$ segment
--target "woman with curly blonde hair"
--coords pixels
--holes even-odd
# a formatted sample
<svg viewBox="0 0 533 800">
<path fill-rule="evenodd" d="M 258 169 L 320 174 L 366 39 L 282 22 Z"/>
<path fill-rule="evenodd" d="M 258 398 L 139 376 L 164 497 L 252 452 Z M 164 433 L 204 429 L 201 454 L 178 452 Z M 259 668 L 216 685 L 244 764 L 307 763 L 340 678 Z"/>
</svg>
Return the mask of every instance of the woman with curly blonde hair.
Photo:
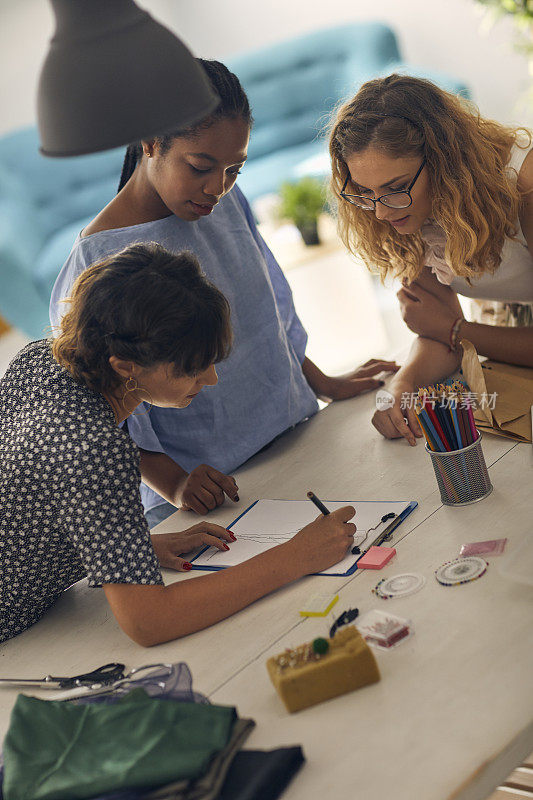
<svg viewBox="0 0 533 800">
<path fill-rule="evenodd" d="M 465 321 L 457 295 L 507 302 L 533 302 L 533 173 L 532 136 L 527 130 L 511 128 L 481 117 L 474 106 L 425 80 L 397 74 L 365 83 L 354 98 L 339 109 L 330 132 L 333 192 L 337 202 L 339 233 L 348 250 L 361 257 L 371 270 L 401 279 L 403 287 L 398 293 L 403 317 L 408 327 L 418 335 L 406 363 L 392 379 L 390 390 L 396 400 L 392 408 L 374 413 L 373 424 L 387 438 L 405 437 L 413 446 L 421 433 L 413 409 L 400 410 L 400 396 L 452 373 L 460 363 L 459 339 L 468 338 L 482 355 L 512 364 L 533 366 L 533 328 L 502 328 Z"/>
</svg>

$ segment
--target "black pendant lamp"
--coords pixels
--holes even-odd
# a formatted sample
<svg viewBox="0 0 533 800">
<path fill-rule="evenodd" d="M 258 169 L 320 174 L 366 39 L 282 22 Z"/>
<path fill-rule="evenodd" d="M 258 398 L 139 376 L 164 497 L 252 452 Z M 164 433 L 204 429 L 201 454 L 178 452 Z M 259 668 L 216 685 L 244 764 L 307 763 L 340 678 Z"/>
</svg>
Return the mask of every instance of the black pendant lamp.
<svg viewBox="0 0 533 800">
<path fill-rule="evenodd" d="M 41 141 L 40 150 L 45 156 L 66 157 L 102 151 L 184 128 L 203 118 L 216 108 L 219 101 L 203 70 L 183 43 L 131 0 L 51 0 L 56 19 L 56 28 L 40 77 L 38 93 L 38 124 Z"/>
</svg>

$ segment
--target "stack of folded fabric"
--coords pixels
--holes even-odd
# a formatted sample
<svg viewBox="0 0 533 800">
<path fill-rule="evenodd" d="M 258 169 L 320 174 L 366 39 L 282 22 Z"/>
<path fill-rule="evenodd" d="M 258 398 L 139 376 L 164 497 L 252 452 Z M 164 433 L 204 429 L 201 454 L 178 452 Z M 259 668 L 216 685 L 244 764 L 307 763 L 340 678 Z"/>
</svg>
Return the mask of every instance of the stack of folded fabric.
<svg viewBox="0 0 533 800">
<path fill-rule="evenodd" d="M 234 707 L 207 704 L 201 695 L 190 695 L 196 702 L 177 700 L 163 692 L 159 697 L 151 697 L 144 689 L 136 688 L 126 694 L 106 696 L 105 702 L 90 702 L 90 698 L 78 699 L 76 703 L 65 701 L 45 701 L 20 694 L 14 707 L 4 745 L 3 798 L 7 800 L 230 800 L 275 800 L 304 761 L 300 747 L 264 752 L 238 752 L 254 726 L 253 720 L 239 718 Z"/>
</svg>

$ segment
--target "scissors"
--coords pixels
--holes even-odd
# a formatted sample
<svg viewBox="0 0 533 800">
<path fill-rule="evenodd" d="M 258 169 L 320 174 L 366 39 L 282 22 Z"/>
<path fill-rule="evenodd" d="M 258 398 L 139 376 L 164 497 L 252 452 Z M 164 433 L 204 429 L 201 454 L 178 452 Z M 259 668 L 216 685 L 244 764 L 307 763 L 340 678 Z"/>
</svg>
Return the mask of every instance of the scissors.
<svg viewBox="0 0 533 800">
<path fill-rule="evenodd" d="M 133 668 L 118 679 L 109 684 L 99 684 L 88 686 L 82 695 L 78 693 L 61 695 L 61 699 L 66 701 L 89 697 L 95 697 L 123 692 L 138 687 L 144 688 L 150 695 L 150 691 L 156 689 L 156 695 L 160 694 L 165 691 L 166 679 L 172 681 L 175 665 L 168 663 L 154 663 Z"/>
<path fill-rule="evenodd" d="M 125 664 L 113 662 L 104 665 L 90 672 L 70 677 L 57 677 L 49 675 L 41 679 L 11 678 L 0 678 L 0 686 L 23 686 L 47 689 L 71 689 L 81 687 L 87 687 L 93 690 L 112 685 L 116 686 L 129 681 L 134 678 L 139 678 L 138 674 L 147 670 L 163 669 L 167 675 L 172 669 L 172 664 L 157 663 L 140 666 L 132 669 L 128 672 L 125 671 Z"/>
<path fill-rule="evenodd" d="M 58 677 L 50 675 L 40 679 L 14 678 L 0 678 L 0 686 L 10 686 L 17 685 L 47 689 L 67 689 L 85 686 L 92 688 L 108 685 L 125 678 L 125 665 L 117 662 L 113 662 L 104 665 L 90 672 L 70 677 Z"/>
<path fill-rule="evenodd" d="M 16 686 L 66 690 L 71 693 L 63 694 L 58 699 L 68 701 L 88 697 L 96 697 L 123 691 L 139 686 L 147 691 L 156 689 L 156 696 L 165 691 L 168 681 L 176 683 L 174 674 L 176 667 L 182 666 L 159 662 L 140 666 L 126 672 L 124 664 L 116 663 L 106 664 L 91 672 L 71 677 L 61 677 L 47 676 L 42 679 L 22 679 L 4 678 L 0 679 L 0 686 Z M 83 694 L 76 690 L 85 689 Z"/>
</svg>

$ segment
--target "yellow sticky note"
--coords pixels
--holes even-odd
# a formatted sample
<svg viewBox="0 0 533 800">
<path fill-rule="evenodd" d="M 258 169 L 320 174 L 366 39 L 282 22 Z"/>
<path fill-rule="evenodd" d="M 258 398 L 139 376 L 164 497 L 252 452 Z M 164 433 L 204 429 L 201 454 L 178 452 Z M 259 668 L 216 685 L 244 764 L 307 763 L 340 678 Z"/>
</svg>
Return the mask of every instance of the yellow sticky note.
<svg viewBox="0 0 533 800">
<path fill-rule="evenodd" d="M 300 616 L 307 617 L 322 617 L 328 614 L 337 602 L 339 598 L 338 595 L 324 594 L 316 594 L 309 597 L 305 603 L 303 608 L 299 612 Z"/>
</svg>

